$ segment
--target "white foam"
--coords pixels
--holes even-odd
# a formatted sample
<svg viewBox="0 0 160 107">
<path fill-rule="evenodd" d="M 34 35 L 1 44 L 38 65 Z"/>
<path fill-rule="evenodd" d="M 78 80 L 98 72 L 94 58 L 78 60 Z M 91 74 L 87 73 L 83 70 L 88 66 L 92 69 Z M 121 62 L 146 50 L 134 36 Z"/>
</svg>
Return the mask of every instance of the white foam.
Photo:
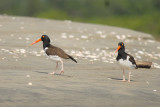
<svg viewBox="0 0 160 107">
<path fill-rule="evenodd" d="M 143 54 L 145 53 L 142 51 L 138 51 L 138 53 Z"/>
<path fill-rule="evenodd" d="M 157 47 L 157 49 L 160 49 L 160 47 Z"/>
<path fill-rule="evenodd" d="M 88 36 L 82 35 L 81 38 L 86 39 L 88 38 Z"/>
<path fill-rule="evenodd" d="M 97 34 L 102 34 L 102 31 L 96 31 Z"/>
<path fill-rule="evenodd" d="M 29 81 L 28 85 L 32 85 L 31 81 L 30 83 Z"/>
<path fill-rule="evenodd" d="M 153 40 L 147 40 L 147 42 L 151 43 L 155 43 L 155 41 Z"/>
<path fill-rule="evenodd" d="M 69 35 L 69 38 L 74 38 L 74 35 Z"/>
<path fill-rule="evenodd" d="M 25 76 L 29 78 L 30 76 L 31 75 L 27 75 Z"/>
<path fill-rule="evenodd" d="M 118 39 L 121 39 L 120 35 L 116 35 L 117 40 Z"/>
<path fill-rule="evenodd" d="M 31 39 L 27 37 L 24 39 L 29 40 Z"/>
</svg>

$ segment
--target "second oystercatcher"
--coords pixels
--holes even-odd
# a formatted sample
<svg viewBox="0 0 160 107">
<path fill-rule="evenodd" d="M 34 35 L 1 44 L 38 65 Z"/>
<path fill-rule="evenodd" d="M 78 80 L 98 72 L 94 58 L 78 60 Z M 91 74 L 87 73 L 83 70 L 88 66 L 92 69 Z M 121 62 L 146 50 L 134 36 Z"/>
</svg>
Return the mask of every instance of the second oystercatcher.
<svg viewBox="0 0 160 107">
<path fill-rule="evenodd" d="M 129 54 L 128 55 L 125 51 L 125 47 L 123 42 L 119 42 L 118 45 L 118 47 L 116 51 L 115 50 L 115 54 L 118 50 L 118 55 L 116 59 L 123 70 L 123 80 L 121 81 L 126 81 L 125 78 L 125 74 L 124 70 L 126 69 L 130 71 L 129 72 L 128 82 L 130 82 L 130 77 L 131 73 L 130 69 L 134 69 L 137 68 L 136 61 L 135 63 L 134 57 Z"/>
<path fill-rule="evenodd" d="M 55 71 L 57 70 L 58 66 L 58 62 L 60 62 L 62 67 L 61 68 L 60 74 L 63 73 L 64 73 L 63 64 L 63 59 L 70 59 L 77 63 L 77 61 L 71 56 L 66 53 L 61 49 L 57 47 L 50 44 L 50 38 L 46 35 L 42 35 L 41 38 L 31 44 L 32 45 L 40 41 L 43 41 L 43 48 L 47 56 L 51 59 L 55 61 L 56 61 L 56 67 Z M 49 74 L 55 74 L 55 72 L 52 72 L 52 73 Z"/>
</svg>

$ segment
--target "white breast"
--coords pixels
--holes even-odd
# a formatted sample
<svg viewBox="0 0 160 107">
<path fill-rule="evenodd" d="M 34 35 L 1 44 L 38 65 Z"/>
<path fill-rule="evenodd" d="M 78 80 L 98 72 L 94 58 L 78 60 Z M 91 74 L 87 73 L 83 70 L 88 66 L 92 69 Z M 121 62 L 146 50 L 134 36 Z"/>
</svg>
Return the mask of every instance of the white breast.
<svg viewBox="0 0 160 107">
<path fill-rule="evenodd" d="M 123 68 L 133 69 L 137 66 L 135 64 L 131 64 L 133 63 L 129 61 L 129 57 L 130 58 L 128 55 L 126 60 L 121 59 L 118 61 L 119 65 Z"/>
<path fill-rule="evenodd" d="M 49 48 L 47 46 L 44 50 L 46 54 L 46 50 Z"/>
<path fill-rule="evenodd" d="M 57 61 L 61 61 L 62 60 L 59 56 L 55 55 L 48 55 L 50 56 L 46 55 L 50 58 L 49 59 Z"/>
</svg>

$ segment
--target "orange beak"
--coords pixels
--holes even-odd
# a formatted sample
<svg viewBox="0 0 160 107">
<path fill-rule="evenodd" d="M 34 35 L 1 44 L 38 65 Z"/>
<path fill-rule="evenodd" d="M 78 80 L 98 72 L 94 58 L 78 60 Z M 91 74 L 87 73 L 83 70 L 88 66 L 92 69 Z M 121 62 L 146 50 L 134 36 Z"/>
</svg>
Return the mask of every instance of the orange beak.
<svg viewBox="0 0 160 107">
<path fill-rule="evenodd" d="M 119 45 L 115 52 L 115 53 L 122 47 L 120 45 Z"/>
<path fill-rule="evenodd" d="M 39 42 L 39 41 L 43 41 L 42 40 L 41 38 L 37 40 L 30 45 L 32 45 Z"/>
</svg>

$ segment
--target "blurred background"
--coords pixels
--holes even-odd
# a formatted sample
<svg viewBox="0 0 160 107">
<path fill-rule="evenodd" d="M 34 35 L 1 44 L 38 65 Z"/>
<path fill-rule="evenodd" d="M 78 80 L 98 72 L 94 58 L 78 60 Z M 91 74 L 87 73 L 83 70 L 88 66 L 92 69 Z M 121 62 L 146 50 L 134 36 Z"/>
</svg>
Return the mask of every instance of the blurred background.
<svg viewBox="0 0 160 107">
<path fill-rule="evenodd" d="M 28 16 L 42 18 L 54 19 L 63 20 L 70 20 L 80 22 L 91 23 L 107 25 L 122 27 L 131 29 L 148 33 L 152 34 L 157 40 L 160 40 L 160 0 L 0 0 L 0 14 L 3 15 L 25 16 Z"/>
</svg>

